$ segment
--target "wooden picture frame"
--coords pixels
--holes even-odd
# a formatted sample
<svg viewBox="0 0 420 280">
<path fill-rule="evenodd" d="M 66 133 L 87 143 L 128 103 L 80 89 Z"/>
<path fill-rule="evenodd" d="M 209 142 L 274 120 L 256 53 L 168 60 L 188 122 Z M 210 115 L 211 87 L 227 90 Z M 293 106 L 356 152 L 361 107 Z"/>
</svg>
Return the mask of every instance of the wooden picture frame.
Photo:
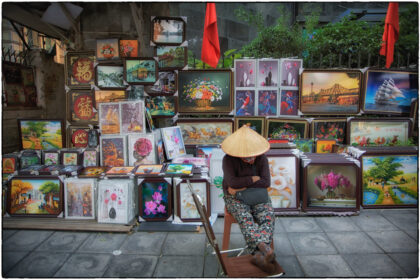
<svg viewBox="0 0 420 280">
<path fill-rule="evenodd" d="M 202 114 L 215 114 L 230 113 L 233 108 L 233 75 L 231 70 L 215 69 L 217 70 L 196 70 L 178 71 L 178 109 L 179 113 Z M 196 90 L 198 86 L 201 90 Z"/>
<path fill-rule="evenodd" d="M 337 140 L 333 139 L 332 140 L 326 139 L 317 139 L 315 143 L 315 152 L 318 153 L 332 153 L 333 151 L 333 147 L 336 143 L 337 145 Z"/>
<path fill-rule="evenodd" d="M 180 127 L 181 132 L 185 145 L 189 146 L 194 145 L 204 145 L 221 144 L 225 138 L 233 133 L 234 124 L 232 119 L 184 119 L 178 118 L 176 125 Z"/>
<path fill-rule="evenodd" d="M 64 147 L 65 143 L 65 129 L 63 120 L 57 119 L 18 119 L 18 127 L 20 143 L 20 149 L 33 149 L 37 150 L 48 149 L 60 149 Z"/>
<path fill-rule="evenodd" d="M 128 178 L 134 169 L 136 167 L 132 166 L 113 166 L 115 167 L 111 167 L 106 171 L 105 175 L 108 177 L 124 177 Z"/>
<path fill-rule="evenodd" d="M 99 104 L 102 103 L 111 103 L 116 102 L 123 101 L 127 99 L 127 95 L 125 90 L 95 90 L 95 107 L 98 111 L 99 109 Z"/>
<path fill-rule="evenodd" d="M 173 95 L 176 93 L 177 89 L 177 84 L 178 78 L 177 80 L 178 75 L 177 75 L 176 71 L 162 71 L 159 69 L 158 75 L 158 79 L 153 86 L 145 86 L 145 89 L 144 89 L 149 96 L 154 96 L 159 95 L 157 96 L 166 95 Z"/>
<path fill-rule="evenodd" d="M 65 166 L 70 165 L 80 165 L 80 155 L 79 151 L 65 150 L 61 150 L 60 153 L 61 164 Z"/>
<path fill-rule="evenodd" d="M 66 178 L 64 182 L 64 190 L 65 196 L 64 211 L 66 219 L 96 219 L 96 204 L 95 202 L 96 198 L 95 194 L 96 186 L 96 179 L 91 179 Z"/>
<path fill-rule="evenodd" d="M 99 124 L 101 135 L 105 135 L 120 134 L 121 132 L 121 114 L 120 109 L 121 111 L 120 103 L 116 102 L 117 103 L 101 103 L 99 107 Z"/>
<path fill-rule="evenodd" d="M 238 116 L 253 116 L 257 115 L 256 112 L 256 102 L 257 104 L 256 92 L 253 88 L 248 90 L 235 90 L 235 115 Z"/>
<path fill-rule="evenodd" d="M 63 184 L 60 178 L 56 176 L 14 176 L 9 182 L 8 186 L 7 213 L 11 216 L 36 217 L 58 217 L 63 211 Z M 34 207 L 27 208 L 28 199 L 40 206 Z M 20 185 L 25 185 L 27 188 L 22 189 Z"/>
<path fill-rule="evenodd" d="M 99 89 L 104 90 L 125 90 L 127 86 L 124 82 L 124 66 L 121 64 L 102 63 L 96 65 L 95 70 L 95 84 Z"/>
<path fill-rule="evenodd" d="M 160 45 L 155 47 L 155 55 L 158 59 L 158 66 L 160 70 L 172 70 L 183 69 L 188 63 L 188 48 L 184 46 L 176 46 Z"/>
<path fill-rule="evenodd" d="M 147 101 L 146 101 L 151 117 L 156 118 L 170 118 L 174 117 L 177 113 L 178 109 L 177 107 L 178 101 L 176 96 L 167 96 L 165 95 L 159 96 L 155 96 L 149 97 Z"/>
<path fill-rule="evenodd" d="M 120 60 L 120 50 L 119 39 L 115 38 L 112 38 L 108 39 L 96 39 L 96 59 L 99 61 Z"/>
<path fill-rule="evenodd" d="M 19 158 L 19 168 L 22 169 L 29 166 L 41 164 L 41 160 L 40 156 L 37 152 L 33 151 L 26 151 L 22 153 Z"/>
<path fill-rule="evenodd" d="M 128 135 L 128 165 L 135 166 L 147 164 L 156 164 L 156 158 L 155 135 L 152 133 L 142 133 L 140 134 L 132 134 Z"/>
<path fill-rule="evenodd" d="M 124 40 L 119 40 L 119 50 L 121 58 L 132 57 L 138 57 L 139 55 L 139 44 L 138 40 L 122 39 Z"/>
<path fill-rule="evenodd" d="M 257 132 L 262 136 L 266 135 L 265 134 L 265 121 L 266 121 L 265 117 L 235 117 L 234 120 L 234 131 L 235 131 L 244 125 L 247 125 L 252 129 Z"/>
<path fill-rule="evenodd" d="M 154 57 L 136 57 L 134 58 L 128 58 L 124 59 L 124 78 L 127 83 L 133 85 L 142 85 L 153 84 L 157 81 L 158 77 L 158 64 Z"/>
<path fill-rule="evenodd" d="M 92 91 L 76 91 L 72 90 L 67 93 L 68 98 L 67 105 L 67 120 L 72 123 L 83 124 L 98 124 L 98 115 L 96 110 L 94 110 L 95 106 L 95 97 Z"/>
<path fill-rule="evenodd" d="M 15 173 L 18 169 L 19 163 L 19 159 L 18 155 L 14 154 L 4 154 L 6 155 L 2 155 L 2 173 L 5 174 L 11 174 Z"/>
<path fill-rule="evenodd" d="M 58 165 L 61 163 L 60 160 L 60 152 L 57 150 L 43 150 L 41 156 L 41 161 L 43 165 Z"/>
<path fill-rule="evenodd" d="M 119 102 L 120 110 L 120 130 L 121 134 L 143 133 L 146 131 L 145 110 L 145 105 L 143 100 L 137 100 L 135 101 L 129 101 Z"/>
<path fill-rule="evenodd" d="M 258 59 L 257 62 L 258 67 L 257 84 L 258 87 L 271 87 L 278 88 L 279 86 L 279 80 L 278 82 L 279 74 L 279 60 L 277 59 Z"/>
<path fill-rule="evenodd" d="M 257 90 L 257 96 L 256 101 L 257 99 L 257 104 L 256 115 L 259 116 L 276 116 L 279 114 L 278 105 L 278 90 L 276 89 L 270 89 L 266 88 L 268 89 L 261 89 Z"/>
<path fill-rule="evenodd" d="M 89 126 L 77 126 L 71 125 L 68 127 L 67 136 L 68 134 L 67 141 L 67 147 L 70 148 L 85 148 L 88 146 L 89 134 L 89 130 L 90 130 Z"/>
<path fill-rule="evenodd" d="M 82 163 L 83 167 L 99 166 L 99 154 L 96 148 L 86 148 L 86 150 L 85 148 L 81 154 L 82 156 Z"/>
<path fill-rule="evenodd" d="M 100 153 L 101 165 L 109 167 L 118 166 L 125 166 L 127 162 L 126 148 L 126 136 L 114 135 L 116 136 L 101 136 L 100 141 Z"/>
<path fill-rule="evenodd" d="M 170 160 L 177 157 L 187 155 L 186 151 L 183 138 L 180 127 L 178 126 L 174 126 L 172 127 L 160 128 L 161 132 L 163 141 L 165 149 L 166 157 L 169 161 Z"/>
<path fill-rule="evenodd" d="M 135 175 L 138 176 L 157 176 L 161 174 L 162 173 L 163 165 L 164 164 L 146 164 L 142 165 L 139 165 L 134 172 Z"/>
<path fill-rule="evenodd" d="M 292 87 L 297 89 L 299 86 L 299 74 L 300 70 L 303 66 L 303 60 L 301 59 L 295 59 L 284 58 L 280 59 L 280 83 L 279 83 L 281 87 Z"/>
<path fill-rule="evenodd" d="M 409 118 L 391 118 L 373 119 L 353 118 L 348 121 L 347 128 L 347 144 L 353 146 L 378 146 L 398 144 L 398 141 L 406 143 L 411 135 L 411 122 Z"/>
<path fill-rule="evenodd" d="M 185 20 L 181 17 L 171 17 L 153 16 L 151 19 L 151 42 L 156 45 L 178 45 L 182 44 L 185 40 L 186 32 L 186 24 Z"/>
<path fill-rule="evenodd" d="M 186 222 L 197 222 L 201 221 L 200 216 L 197 210 L 190 190 L 187 181 L 184 179 L 176 185 L 176 202 L 177 215 L 181 221 Z M 200 197 L 207 210 L 207 215 L 210 216 L 211 212 L 210 187 L 210 182 L 206 179 L 200 179 L 190 178 L 190 182 L 193 189 Z"/>
<path fill-rule="evenodd" d="M 301 112 L 306 115 L 354 115 L 358 113 L 359 109 L 361 90 L 361 84 L 362 76 L 360 70 L 331 70 L 305 69 L 300 76 L 299 99 L 300 105 L 299 107 Z"/>
<path fill-rule="evenodd" d="M 173 211 L 172 200 L 172 184 L 168 180 L 170 179 L 160 178 L 144 178 L 138 179 L 139 199 L 138 197 L 139 213 L 139 217 L 147 221 L 166 221 L 172 218 Z M 157 200 L 160 203 L 156 203 Z"/>
<path fill-rule="evenodd" d="M 337 143 L 341 144 L 346 142 L 346 138 L 347 118 L 318 118 L 313 120 L 312 120 L 310 128 L 311 130 L 311 138 L 316 139 L 320 139 L 331 140 L 336 139 Z"/>
<path fill-rule="evenodd" d="M 308 130 L 309 124 L 306 119 L 290 119 L 274 118 L 270 118 L 266 120 L 265 137 L 272 139 L 287 139 L 291 141 L 302 138 L 308 138 Z"/>
<path fill-rule="evenodd" d="M 65 82 L 68 87 L 72 89 L 90 89 L 95 83 L 95 73 L 94 68 L 96 61 L 96 57 L 94 51 L 79 52 L 75 52 L 71 51 L 67 52 L 65 60 L 65 68 L 66 72 L 65 77 Z"/>
<path fill-rule="evenodd" d="M 242 90 L 242 88 L 254 88 L 257 84 L 256 80 L 257 70 L 257 64 L 255 59 L 235 59 L 234 61 L 235 77 L 235 90 Z"/>
<path fill-rule="evenodd" d="M 410 113 L 411 100 L 414 98 L 418 98 L 418 73 L 412 72 L 400 71 L 378 70 L 370 69 L 365 72 L 363 96 L 363 100 L 361 108 L 365 114 L 394 114 L 401 115 Z"/>
</svg>

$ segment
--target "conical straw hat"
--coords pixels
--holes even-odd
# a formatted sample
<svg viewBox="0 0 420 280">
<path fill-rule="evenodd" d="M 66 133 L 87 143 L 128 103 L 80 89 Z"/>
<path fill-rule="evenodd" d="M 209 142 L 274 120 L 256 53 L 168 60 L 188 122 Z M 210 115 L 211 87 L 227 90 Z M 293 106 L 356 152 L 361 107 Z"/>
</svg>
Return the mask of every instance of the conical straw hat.
<svg viewBox="0 0 420 280">
<path fill-rule="evenodd" d="M 245 125 L 239 129 L 229 136 L 222 142 L 221 147 L 224 152 L 229 155 L 235 157 L 249 157 L 258 156 L 265 153 L 270 149 L 270 145 L 268 141 L 263 137 L 252 129 Z"/>
</svg>

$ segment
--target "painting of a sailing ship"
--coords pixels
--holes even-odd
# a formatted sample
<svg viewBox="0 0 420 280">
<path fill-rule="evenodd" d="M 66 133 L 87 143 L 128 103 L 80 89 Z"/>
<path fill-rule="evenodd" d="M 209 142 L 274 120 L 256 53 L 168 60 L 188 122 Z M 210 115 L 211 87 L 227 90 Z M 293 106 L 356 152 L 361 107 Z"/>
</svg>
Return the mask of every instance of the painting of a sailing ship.
<svg viewBox="0 0 420 280">
<path fill-rule="evenodd" d="M 411 100 L 414 98 L 418 98 L 418 74 L 406 72 L 388 71 L 376 71 L 369 70 L 367 73 L 365 98 L 364 99 L 364 112 L 387 113 L 394 113 L 398 114 L 403 113 L 409 113 L 410 111 Z"/>
</svg>

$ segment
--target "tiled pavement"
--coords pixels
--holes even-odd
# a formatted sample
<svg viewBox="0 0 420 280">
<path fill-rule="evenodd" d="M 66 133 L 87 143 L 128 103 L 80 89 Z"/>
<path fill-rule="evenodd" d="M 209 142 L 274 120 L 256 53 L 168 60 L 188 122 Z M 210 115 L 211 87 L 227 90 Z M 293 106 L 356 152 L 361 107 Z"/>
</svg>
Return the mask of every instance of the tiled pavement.
<svg viewBox="0 0 420 280">
<path fill-rule="evenodd" d="M 218 269 L 217 260 L 206 245 L 206 237 L 204 233 L 170 232 L 135 232 L 128 234 L 96 233 L 31 230 L 2 230 L 2 277 L 126 277 L 130 278 L 151 277 L 216 277 Z M 389 209 L 383 210 L 363 209 L 358 216 L 346 217 L 277 217 L 275 232 L 275 251 L 279 262 L 286 271 L 285 278 L 308 277 L 418 277 L 418 209 Z M 231 248 L 244 246 L 244 241 L 237 225 L 233 225 L 231 237 Z M 213 227 L 217 238 L 221 242 L 223 230 L 223 218 L 219 217 Z"/>
</svg>

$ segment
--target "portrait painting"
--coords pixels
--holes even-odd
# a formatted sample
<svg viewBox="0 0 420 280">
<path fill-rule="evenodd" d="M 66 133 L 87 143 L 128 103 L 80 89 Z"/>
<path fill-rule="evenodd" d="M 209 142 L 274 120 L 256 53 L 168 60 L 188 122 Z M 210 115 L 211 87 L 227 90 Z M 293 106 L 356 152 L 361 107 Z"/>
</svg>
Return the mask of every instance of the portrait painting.
<svg viewBox="0 0 420 280">
<path fill-rule="evenodd" d="M 156 164 L 155 138 L 153 133 L 144 133 L 142 134 L 132 134 L 128 136 L 128 164 L 131 166 L 136 166 L 144 164 Z"/>
</svg>

